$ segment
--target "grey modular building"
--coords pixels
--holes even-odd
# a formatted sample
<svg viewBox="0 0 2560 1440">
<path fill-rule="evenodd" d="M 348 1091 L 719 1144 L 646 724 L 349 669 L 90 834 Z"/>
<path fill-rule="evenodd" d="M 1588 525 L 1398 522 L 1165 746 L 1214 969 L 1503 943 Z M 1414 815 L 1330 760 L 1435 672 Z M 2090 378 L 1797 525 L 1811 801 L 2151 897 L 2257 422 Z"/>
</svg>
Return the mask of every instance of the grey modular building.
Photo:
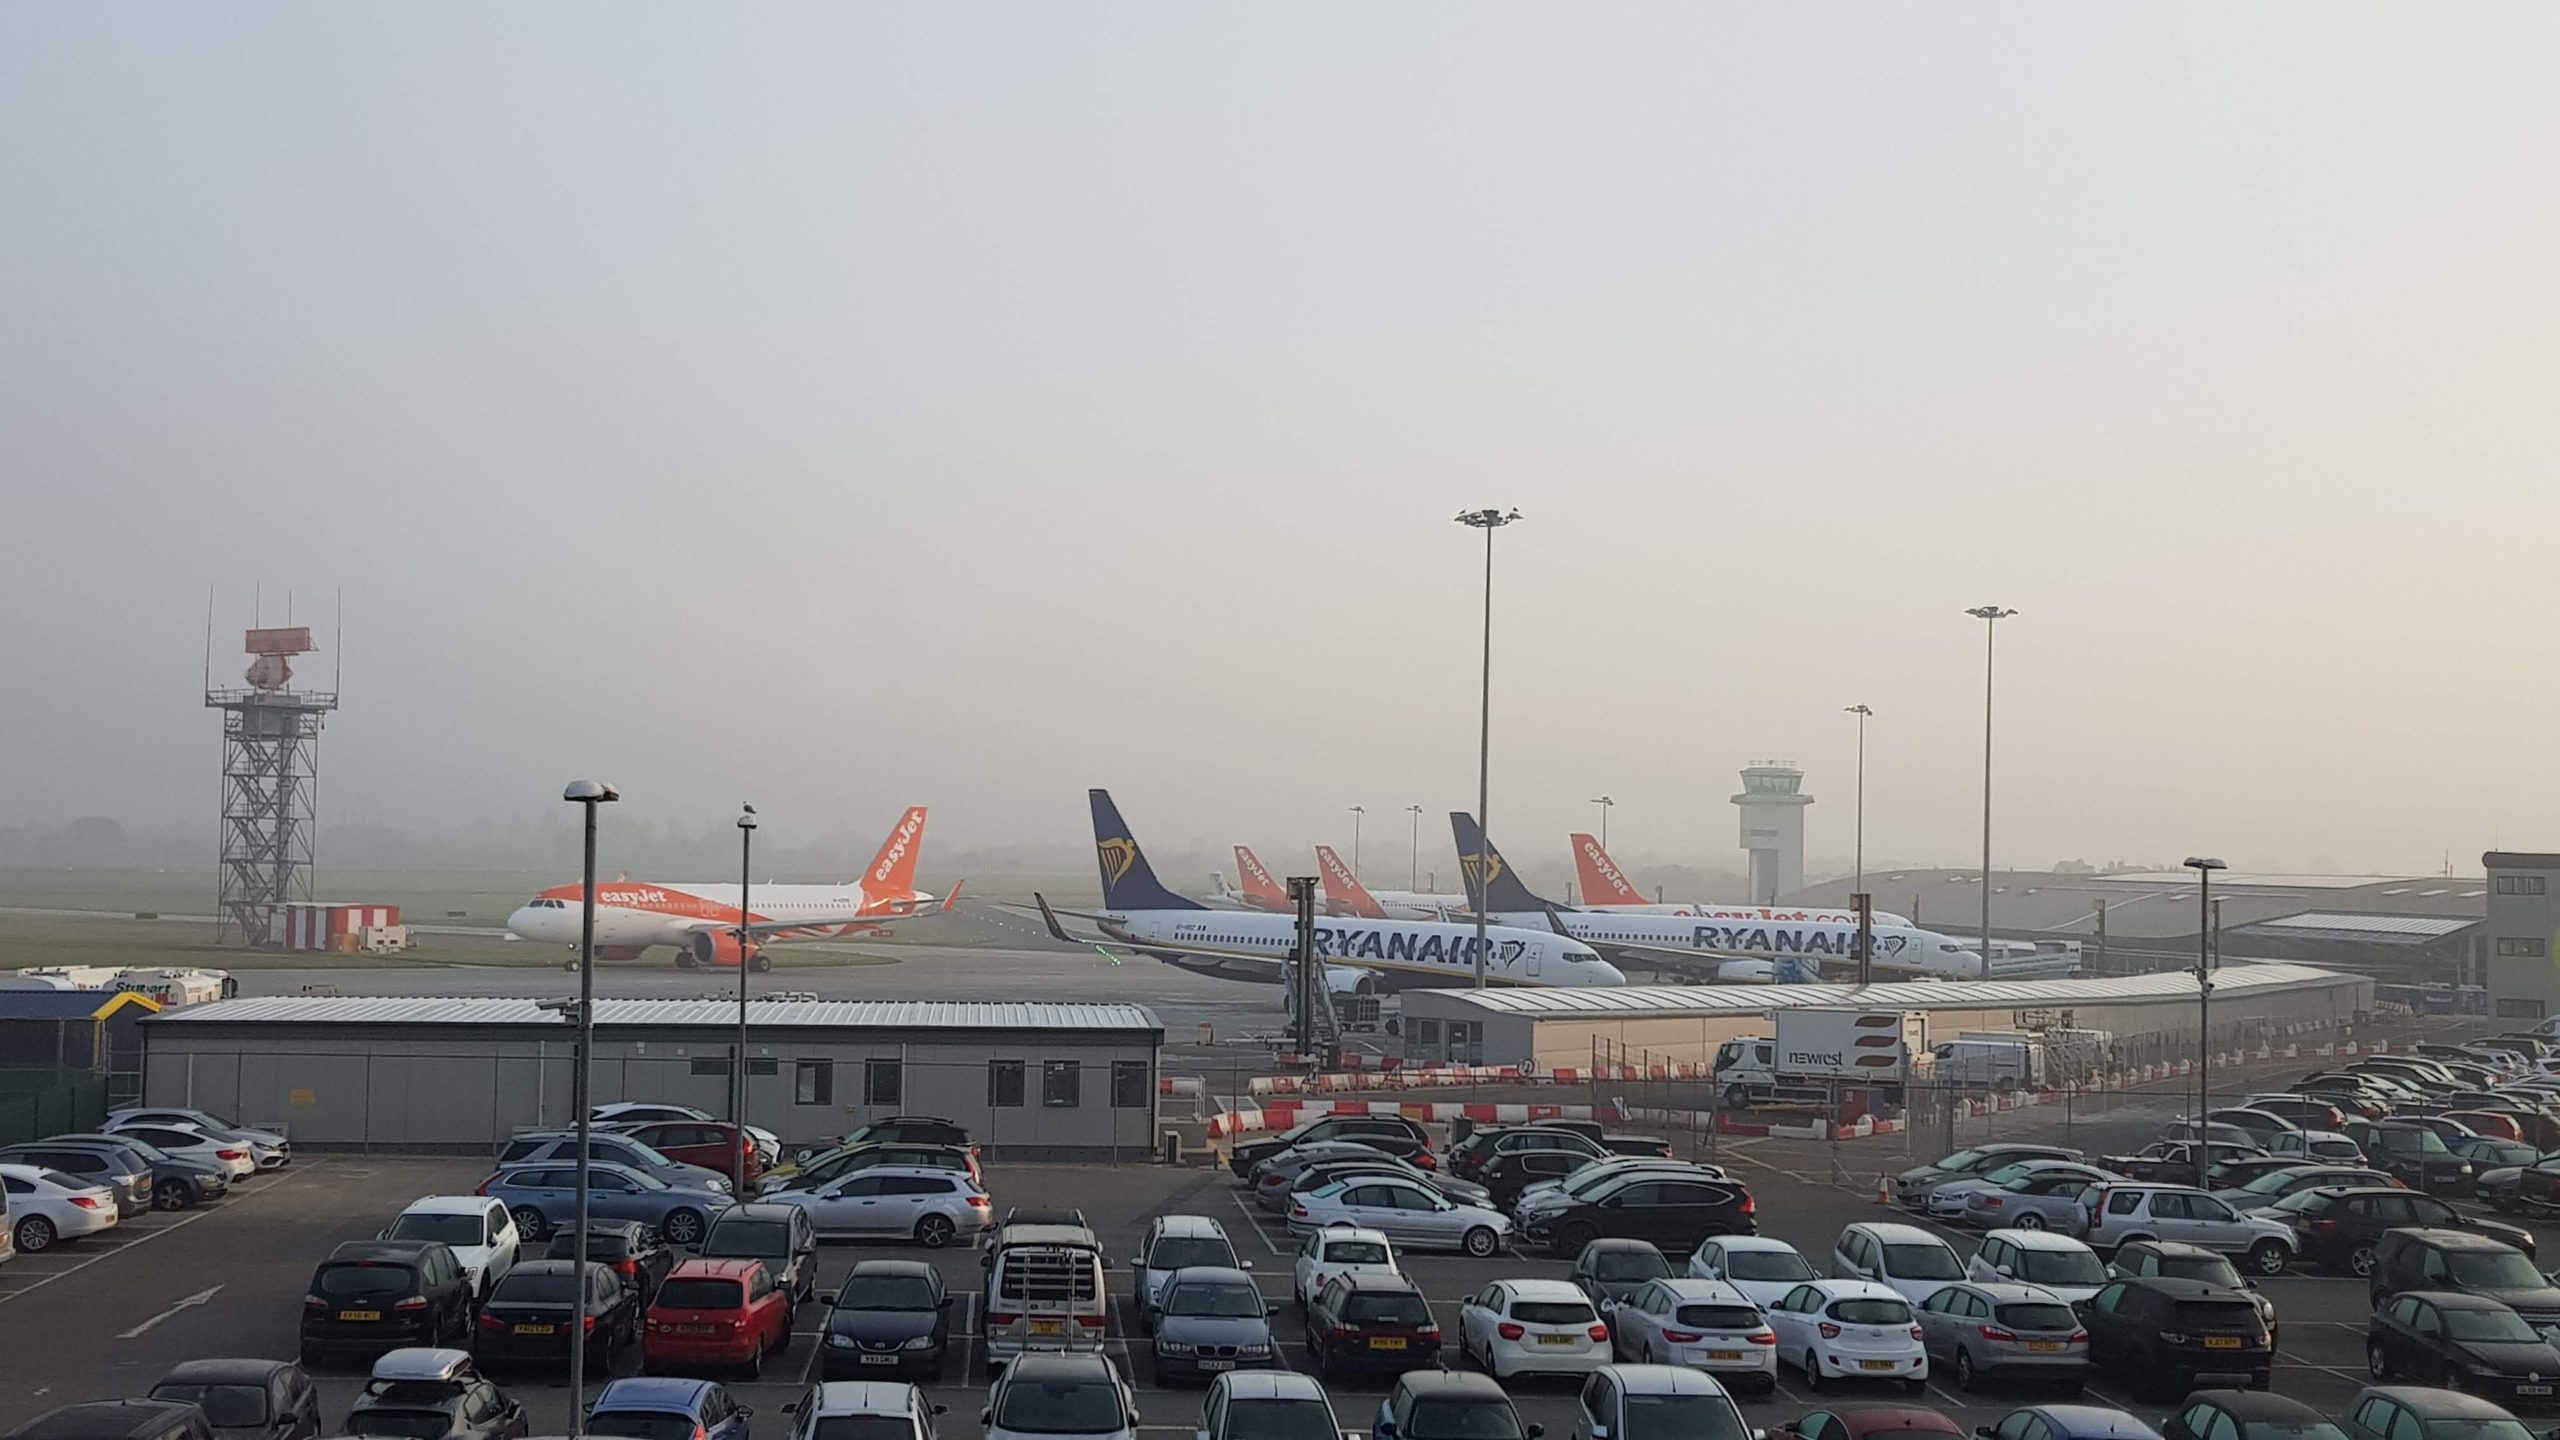
<svg viewBox="0 0 2560 1440">
<path fill-rule="evenodd" d="M 166 1012 L 144 1026 L 143 1086 L 146 1104 L 201 1107 L 245 1124 L 286 1127 L 298 1147 L 491 1154 L 519 1130 L 573 1123 L 574 1026 L 529 998 L 273 997 L 225 1001 Z M 942 1116 L 964 1125 L 988 1152 L 1047 1159 L 1134 1158 L 1148 1153 L 1155 1131 L 1161 1022 L 1139 1005 L 761 999 L 749 1001 L 747 1122 L 779 1133 L 787 1147 L 820 1142 L 870 1120 L 906 1113 Z M 735 1002 L 708 1000 L 599 1000 L 596 1004 L 593 1100 L 684 1104 L 728 1116 L 738 1019 Z"/>
<path fill-rule="evenodd" d="M 2491 950 L 2487 981 L 2495 1020 L 2538 1021 L 2560 1014 L 2560 922 L 2560 853 L 2492 851 L 2482 856 L 2489 878 L 2487 925 Z"/>
</svg>

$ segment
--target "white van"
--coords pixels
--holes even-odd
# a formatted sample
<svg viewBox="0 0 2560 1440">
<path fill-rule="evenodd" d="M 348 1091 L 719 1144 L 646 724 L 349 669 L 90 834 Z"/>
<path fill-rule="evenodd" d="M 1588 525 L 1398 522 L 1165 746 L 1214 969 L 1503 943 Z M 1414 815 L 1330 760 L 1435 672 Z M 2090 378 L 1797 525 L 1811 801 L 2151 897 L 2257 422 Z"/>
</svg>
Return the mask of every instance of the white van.
<svg viewBox="0 0 2560 1440">
<path fill-rule="evenodd" d="M 1960 1086 L 2003 1089 L 2042 1088 L 2047 1081 L 2046 1051 L 2030 1036 L 1988 1038 L 1962 1038 L 1936 1046 L 1933 1052 L 1936 1077 L 1942 1082 Z"/>
<path fill-rule="evenodd" d="M 1018 1222 L 1002 1225 L 982 1259 L 987 1271 L 983 1310 L 985 1326 L 984 1367 L 990 1373 L 1026 1353 L 1104 1350 L 1109 1309 L 1102 1246 L 1091 1229 L 1081 1224 Z"/>
</svg>

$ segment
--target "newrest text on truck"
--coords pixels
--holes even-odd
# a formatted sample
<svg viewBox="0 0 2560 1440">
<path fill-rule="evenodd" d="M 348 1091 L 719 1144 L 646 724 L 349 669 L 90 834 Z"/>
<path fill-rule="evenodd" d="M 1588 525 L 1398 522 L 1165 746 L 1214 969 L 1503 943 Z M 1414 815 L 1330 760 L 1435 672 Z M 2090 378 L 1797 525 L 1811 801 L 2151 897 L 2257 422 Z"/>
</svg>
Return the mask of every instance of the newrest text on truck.
<svg viewBox="0 0 2560 1440">
<path fill-rule="evenodd" d="M 1775 1036 L 1741 1036 L 1721 1043 L 1713 1061 L 1713 1079 L 1728 1108 L 1767 1102 L 1811 1104 L 1825 1102 L 1834 1083 L 1883 1088 L 1896 1100 L 1905 1081 L 1928 1078 L 1933 1061 L 1928 1048 L 1926 1012 L 1864 1009 L 1789 1009 L 1774 1013 Z"/>
</svg>

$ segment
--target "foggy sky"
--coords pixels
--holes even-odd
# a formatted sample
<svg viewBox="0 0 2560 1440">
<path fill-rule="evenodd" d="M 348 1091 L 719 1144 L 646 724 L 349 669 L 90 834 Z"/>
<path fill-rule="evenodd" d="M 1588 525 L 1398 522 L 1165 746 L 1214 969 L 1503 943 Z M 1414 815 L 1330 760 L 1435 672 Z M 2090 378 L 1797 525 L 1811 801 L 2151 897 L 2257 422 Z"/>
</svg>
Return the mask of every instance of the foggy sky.
<svg viewBox="0 0 2560 1440">
<path fill-rule="evenodd" d="M 2000 602 L 1999 862 L 2222 854 L 2273 864 L 2426 872 L 2494 845 L 2560 847 L 2549 595 L 2560 318 L 2560 15 L 2526 6 L 985 5 L 966 7 L 52 6 L 0 7 L 0 786 L 0 820 L 212 824 L 219 741 L 200 694 L 207 585 L 219 585 L 215 678 L 236 677 L 253 584 L 310 619 L 343 590 L 345 706 L 324 741 L 323 819 L 450 832 L 489 820 L 565 824 L 564 779 L 611 778 L 630 824 L 705 823 L 752 798 L 771 833 L 877 835 L 906 803 L 931 803 L 936 844 L 1075 842 L 1095 783 L 1160 843 L 1345 844 L 1354 803 L 1399 860 L 1413 803 L 1430 847 L 1474 797 L 1480 548 L 1458 508 L 1519 505 L 1496 562 L 1493 833 L 1512 852 L 1555 852 L 1609 792 L 1618 849 L 1734 870 L 1736 768 L 1775 757 L 1809 769 L 1811 850 L 1848 851 L 1853 703 L 1870 703 L 1868 855 L 1972 864 L 1980 827 L 1982 628 L 1963 608 Z"/>
</svg>

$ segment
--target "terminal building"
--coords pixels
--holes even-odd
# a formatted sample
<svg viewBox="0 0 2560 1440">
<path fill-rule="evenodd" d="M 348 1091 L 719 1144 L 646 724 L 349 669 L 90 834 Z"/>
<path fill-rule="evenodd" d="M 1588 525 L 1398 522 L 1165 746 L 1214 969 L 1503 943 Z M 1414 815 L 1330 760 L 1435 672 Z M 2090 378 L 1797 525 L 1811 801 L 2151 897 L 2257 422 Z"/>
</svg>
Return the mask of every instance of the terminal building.
<svg viewBox="0 0 2560 1440">
<path fill-rule="evenodd" d="M 202 1108 L 255 1127 L 273 1123 L 302 1148 L 494 1153 L 517 1131 L 573 1124 L 575 1029 L 560 1013 L 526 999 L 295 997 L 235 999 L 166 1012 L 142 1026 L 144 1103 Z M 749 1001 L 747 1120 L 794 1146 L 815 1145 L 872 1120 L 903 1114 L 937 1115 L 963 1124 L 986 1151 L 1016 1158 L 1083 1160 L 1145 1157 L 1154 1139 L 1162 1024 L 1143 1005 L 771 1000 Z M 597 1000 L 592 1100 L 678 1103 L 727 1117 L 739 1015 L 730 1000 Z"/>
</svg>

